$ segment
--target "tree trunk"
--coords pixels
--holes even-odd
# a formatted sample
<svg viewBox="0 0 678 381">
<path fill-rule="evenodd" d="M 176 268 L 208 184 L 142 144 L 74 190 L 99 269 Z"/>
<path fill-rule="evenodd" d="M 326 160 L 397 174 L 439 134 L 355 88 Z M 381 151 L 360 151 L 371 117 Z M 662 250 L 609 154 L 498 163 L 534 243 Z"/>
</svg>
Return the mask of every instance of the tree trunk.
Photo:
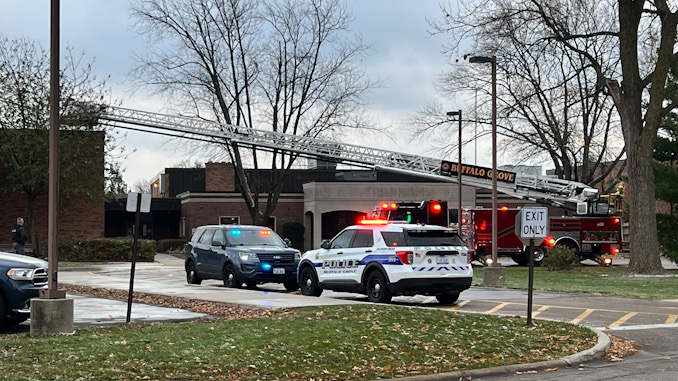
<svg viewBox="0 0 678 381">
<path fill-rule="evenodd" d="M 634 141 L 641 140 L 640 144 L 627 146 L 628 152 L 629 184 L 630 228 L 631 258 L 627 270 L 627 274 L 659 274 L 664 272 L 660 259 L 657 233 L 653 167 L 652 166 L 652 145 L 644 141 L 652 139 L 642 136 Z"/>
</svg>

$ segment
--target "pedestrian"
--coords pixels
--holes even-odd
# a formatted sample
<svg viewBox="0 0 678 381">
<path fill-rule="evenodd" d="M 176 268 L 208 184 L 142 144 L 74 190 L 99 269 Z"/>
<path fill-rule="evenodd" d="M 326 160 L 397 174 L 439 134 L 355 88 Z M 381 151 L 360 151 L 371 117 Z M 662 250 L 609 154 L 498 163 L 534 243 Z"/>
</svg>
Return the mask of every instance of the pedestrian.
<svg viewBox="0 0 678 381">
<path fill-rule="evenodd" d="M 13 246 L 15 253 L 20 254 L 24 254 L 24 246 L 27 238 L 25 230 L 23 226 L 24 222 L 23 218 L 19 217 L 16 221 L 12 234 Z"/>
</svg>

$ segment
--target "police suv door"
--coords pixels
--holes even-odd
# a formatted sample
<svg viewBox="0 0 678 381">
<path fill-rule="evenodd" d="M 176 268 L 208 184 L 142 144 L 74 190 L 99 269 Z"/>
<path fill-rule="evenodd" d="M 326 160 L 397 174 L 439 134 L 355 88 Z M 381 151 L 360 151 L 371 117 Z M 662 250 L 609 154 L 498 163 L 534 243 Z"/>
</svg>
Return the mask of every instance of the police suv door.
<svg viewBox="0 0 678 381">
<path fill-rule="evenodd" d="M 319 258 L 322 262 L 322 266 L 318 270 L 318 278 L 325 288 L 346 288 L 351 286 L 355 287 L 360 281 L 360 270 L 359 265 L 361 261 L 368 253 L 372 252 L 373 237 L 373 233 L 371 229 L 348 229 L 338 235 L 330 244 L 330 248 L 321 252 Z"/>
</svg>

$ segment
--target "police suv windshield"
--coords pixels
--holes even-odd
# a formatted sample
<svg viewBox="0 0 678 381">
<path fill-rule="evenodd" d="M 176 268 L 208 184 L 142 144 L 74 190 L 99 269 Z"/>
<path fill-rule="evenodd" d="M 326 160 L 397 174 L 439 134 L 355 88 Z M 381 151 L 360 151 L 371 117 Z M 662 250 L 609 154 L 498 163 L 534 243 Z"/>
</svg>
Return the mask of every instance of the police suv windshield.
<svg viewBox="0 0 678 381">
<path fill-rule="evenodd" d="M 285 242 L 274 232 L 272 230 L 265 228 L 229 228 L 227 231 L 227 239 L 230 244 L 234 246 L 254 246 L 258 245 L 277 246 L 282 247 L 286 246 Z"/>
<path fill-rule="evenodd" d="M 418 230 L 405 230 L 401 232 L 381 232 L 383 238 L 387 246 L 391 247 L 398 246 L 465 246 L 462 240 L 454 230 Z"/>
</svg>

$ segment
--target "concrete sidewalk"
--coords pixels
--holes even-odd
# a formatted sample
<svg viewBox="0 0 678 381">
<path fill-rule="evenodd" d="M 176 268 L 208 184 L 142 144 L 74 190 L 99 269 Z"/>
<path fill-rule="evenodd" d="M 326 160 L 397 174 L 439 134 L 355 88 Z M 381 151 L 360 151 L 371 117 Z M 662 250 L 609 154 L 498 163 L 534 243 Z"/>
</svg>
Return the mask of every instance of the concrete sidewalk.
<svg viewBox="0 0 678 381">
<path fill-rule="evenodd" d="M 135 275 L 134 292 L 229 304 L 252 308 L 272 309 L 324 305 L 354 304 L 361 302 L 338 299 L 309 297 L 282 292 L 274 292 L 258 289 L 253 290 L 225 288 L 220 281 L 205 281 L 201 286 L 187 284 L 184 279 L 184 260 L 168 254 L 157 254 L 155 262 L 140 262 L 136 264 Z M 130 263 L 107 263 L 98 265 L 62 267 L 59 272 L 59 283 L 63 284 L 124 291 L 128 291 L 131 268 Z M 126 322 L 127 302 L 68 293 L 66 297 L 74 299 L 74 325 L 79 327 L 95 324 L 109 324 Z M 131 313 L 131 322 L 178 321 L 209 317 L 207 315 L 185 310 L 137 303 L 133 303 Z"/>
</svg>

